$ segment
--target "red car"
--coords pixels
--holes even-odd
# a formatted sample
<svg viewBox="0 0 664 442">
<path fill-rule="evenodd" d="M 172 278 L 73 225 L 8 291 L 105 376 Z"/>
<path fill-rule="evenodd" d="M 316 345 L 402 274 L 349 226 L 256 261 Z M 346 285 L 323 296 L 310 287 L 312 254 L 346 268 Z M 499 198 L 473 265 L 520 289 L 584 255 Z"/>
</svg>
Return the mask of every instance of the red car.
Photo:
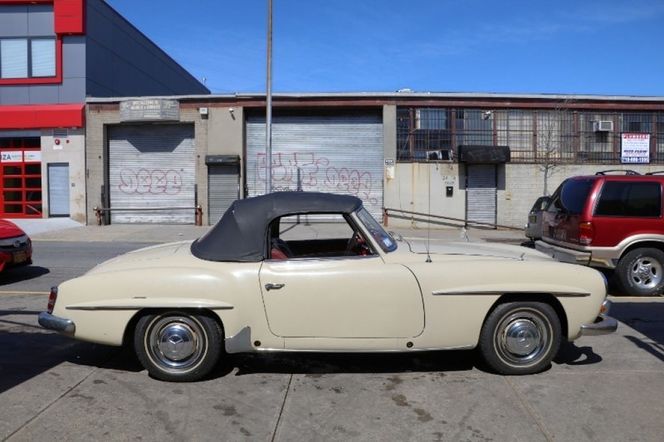
<svg viewBox="0 0 664 442">
<path fill-rule="evenodd" d="M 631 171 L 620 171 L 621 175 L 615 175 L 616 171 L 604 171 L 592 176 L 577 176 L 565 180 L 551 197 L 551 201 L 544 213 L 542 235 L 542 240 L 535 243 L 537 249 L 560 260 L 605 269 L 613 269 L 625 292 L 637 296 L 661 294 L 664 290 L 664 176 L 655 172 L 644 175 Z"/>
<path fill-rule="evenodd" d="M 28 265 L 32 263 L 32 244 L 30 239 L 25 232 L 11 221 L 0 219 L 0 272 L 9 267 Z"/>
</svg>

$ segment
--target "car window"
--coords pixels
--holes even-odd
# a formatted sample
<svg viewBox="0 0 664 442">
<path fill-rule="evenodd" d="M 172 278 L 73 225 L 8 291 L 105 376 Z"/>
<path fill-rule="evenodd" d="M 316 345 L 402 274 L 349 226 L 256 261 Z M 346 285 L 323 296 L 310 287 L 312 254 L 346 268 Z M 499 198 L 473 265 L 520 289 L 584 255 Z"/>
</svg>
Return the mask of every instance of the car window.
<svg viewBox="0 0 664 442">
<path fill-rule="evenodd" d="M 552 200 L 547 209 L 548 212 L 562 212 L 574 215 L 581 214 L 593 184 L 594 180 L 590 178 L 586 179 L 568 179 L 561 184 L 552 197 Z"/>
<path fill-rule="evenodd" d="M 547 209 L 547 207 L 551 200 L 551 198 L 547 196 L 542 196 L 544 197 L 539 197 L 533 205 L 530 211 L 532 213 L 542 211 Z"/>
<path fill-rule="evenodd" d="M 390 252 L 396 250 L 397 246 L 395 241 L 382 227 L 364 207 L 356 212 L 357 216 L 370 233 L 373 238 L 385 252 Z"/>
<path fill-rule="evenodd" d="M 655 182 L 627 182 L 607 181 L 603 185 L 597 205 L 595 209 L 595 215 L 602 216 L 643 217 L 659 217 L 661 213 L 661 187 L 659 183 Z"/>
<path fill-rule="evenodd" d="M 285 216 L 272 222 L 269 230 L 270 258 L 274 260 L 283 259 L 365 256 L 373 255 L 374 253 L 361 232 L 342 214 L 306 214 L 301 215 Z"/>
</svg>

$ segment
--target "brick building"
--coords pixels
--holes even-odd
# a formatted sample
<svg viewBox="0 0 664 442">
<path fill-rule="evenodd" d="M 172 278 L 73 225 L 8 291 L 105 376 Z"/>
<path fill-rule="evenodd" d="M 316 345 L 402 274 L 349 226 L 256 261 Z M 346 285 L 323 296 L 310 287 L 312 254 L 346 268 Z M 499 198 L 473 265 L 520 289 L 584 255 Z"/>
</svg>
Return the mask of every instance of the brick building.
<svg viewBox="0 0 664 442">
<path fill-rule="evenodd" d="M 208 94 L 209 90 L 102 0 L 0 0 L 0 217 L 29 217 L 68 216 L 81 221 L 85 216 L 85 107 L 86 96 L 110 96 L 170 94 Z"/>
</svg>

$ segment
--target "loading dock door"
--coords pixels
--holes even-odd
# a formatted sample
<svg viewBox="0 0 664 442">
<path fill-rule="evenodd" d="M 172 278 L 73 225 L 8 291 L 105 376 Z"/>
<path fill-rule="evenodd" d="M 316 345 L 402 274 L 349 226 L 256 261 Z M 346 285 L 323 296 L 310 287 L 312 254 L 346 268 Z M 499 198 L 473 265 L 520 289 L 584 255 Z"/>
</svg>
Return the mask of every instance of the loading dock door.
<svg viewBox="0 0 664 442">
<path fill-rule="evenodd" d="M 491 224 L 496 224 L 497 172 L 495 164 L 467 164 L 467 186 L 466 193 L 467 197 L 466 212 L 466 217 L 468 221 L 473 221 Z"/>
<path fill-rule="evenodd" d="M 193 224 L 195 220 L 195 166 L 194 125 L 169 125 L 134 125 L 109 127 L 109 185 L 111 216 L 111 223 L 140 223 Z"/>
<path fill-rule="evenodd" d="M 272 122 L 272 191 L 299 190 L 353 195 L 362 199 L 366 208 L 378 219 L 382 218 L 383 193 L 384 154 L 382 117 L 377 114 L 356 115 L 316 115 L 276 116 Z M 249 197 L 265 194 L 267 167 L 265 141 L 265 117 L 249 117 L 246 124 L 247 155 L 246 160 L 246 184 Z"/>
<path fill-rule="evenodd" d="M 237 165 L 208 165 L 208 194 L 209 222 L 211 225 L 216 223 L 235 200 L 239 198 L 239 186 L 240 182 L 239 169 Z"/>
</svg>

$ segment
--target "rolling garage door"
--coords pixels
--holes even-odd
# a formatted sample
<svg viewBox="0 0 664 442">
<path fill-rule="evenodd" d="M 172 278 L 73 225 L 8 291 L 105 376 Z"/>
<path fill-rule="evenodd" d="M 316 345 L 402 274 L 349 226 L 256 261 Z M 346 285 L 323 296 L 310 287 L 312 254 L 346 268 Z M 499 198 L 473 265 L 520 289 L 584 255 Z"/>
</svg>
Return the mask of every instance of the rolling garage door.
<svg viewBox="0 0 664 442">
<path fill-rule="evenodd" d="M 208 165 L 208 193 L 209 221 L 210 225 L 215 224 L 221 217 L 232 203 L 239 198 L 239 168 L 235 165 L 214 166 Z"/>
<path fill-rule="evenodd" d="M 195 164 L 194 125 L 143 125 L 113 127 L 109 129 L 109 185 L 111 216 L 111 223 L 142 223 L 193 224 L 195 220 Z"/>
<path fill-rule="evenodd" d="M 497 184 L 497 177 L 496 166 L 492 164 L 467 164 L 467 187 L 466 191 L 467 197 L 467 220 L 492 224 L 496 224 L 496 206 Z"/>
<path fill-rule="evenodd" d="M 328 116 L 282 116 L 273 118 L 272 139 L 272 162 L 273 191 L 294 190 L 314 191 L 353 195 L 361 198 L 369 211 L 380 220 L 382 216 L 384 155 L 382 116 L 372 115 Z M 247 184 L 248 196 L 264 195 L 266 185 L 265 118 L 248 118 L 246 131 L 247 141 Z"/>
</svg>

